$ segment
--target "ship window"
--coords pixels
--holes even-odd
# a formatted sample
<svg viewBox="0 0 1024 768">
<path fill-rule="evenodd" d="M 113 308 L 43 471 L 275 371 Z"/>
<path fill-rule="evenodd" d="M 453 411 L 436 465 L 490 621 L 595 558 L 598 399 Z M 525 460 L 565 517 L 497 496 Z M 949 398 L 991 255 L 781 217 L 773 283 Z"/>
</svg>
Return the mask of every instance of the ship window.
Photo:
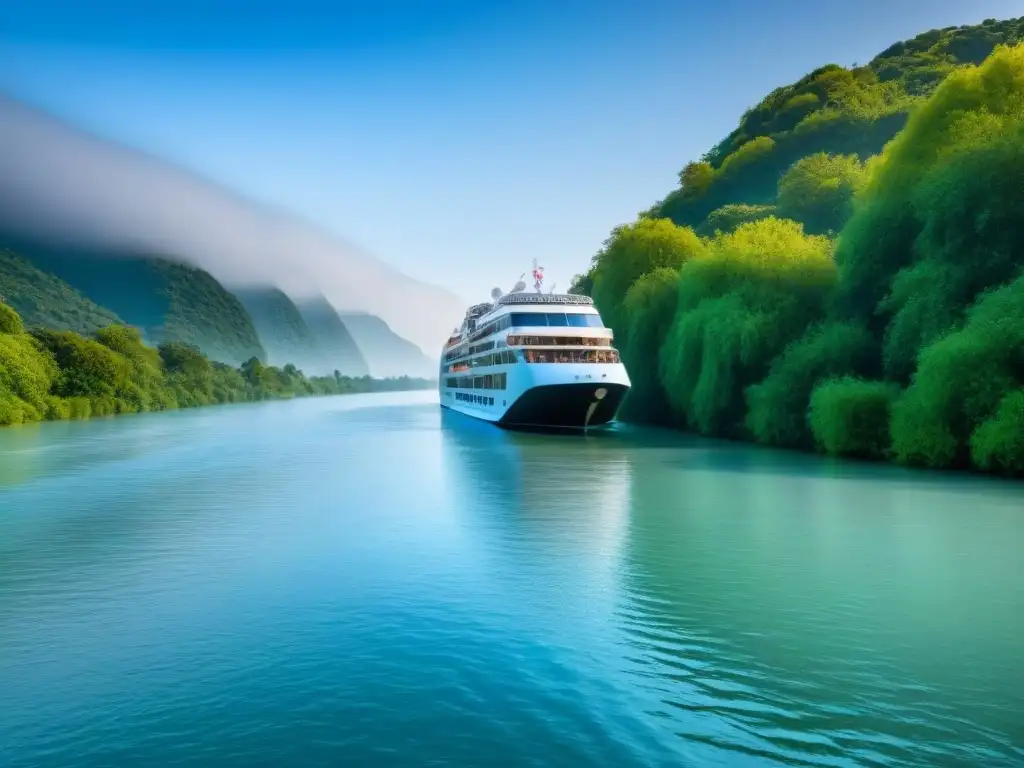
<svg viewBox="0 0 1024 768">
<path fill-rule="evenodd" d="M 603 328 L 604 324 L 598 314 L 586 314 L 576 313 L 572 314 L 558 313 L 512 313 L 510 317 L 512 326 L 521 327 L 590 327 Z"/>
<path fill-rule="evenodd" d="M 604 327 L 603 323 L 599 315 L 593 314 L 572 313 L 567 315 L 568 325 L 572 327 L 596 327 L 600 328 Z"/>
<path fill-rule="evenodd" d="M 558 350 L 528 349 L 522 351 L 523 357 L 528 363 L 620 363 L 619 353 L 613 349 L 587 350 Z"/>
<path fill-rule="evenodd" d="M 587 315 L 581 314 L 568 314 L 567 318 L 569 327 L 586 327 L 587 325 L 586 319 Z"/>
</svg>

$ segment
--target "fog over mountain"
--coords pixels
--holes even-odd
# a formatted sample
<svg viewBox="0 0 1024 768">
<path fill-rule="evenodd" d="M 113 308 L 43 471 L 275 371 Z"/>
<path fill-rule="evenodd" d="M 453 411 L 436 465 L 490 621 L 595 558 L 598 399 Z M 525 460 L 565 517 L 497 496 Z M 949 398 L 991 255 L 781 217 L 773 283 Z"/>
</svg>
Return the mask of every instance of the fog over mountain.
<svg viewBox="0 0 1024 768">
<path fill-rule="evenodd" d="M 53 244 L 100 249 L 106 253 L 156 256 L 198 265 L 227 286 L 275 285 L 297 299 L 323 295 L 341 311 L 366 311 L 382 317 L 396 332 L 433 354 L 463 315 L 463 301 L 447 291 L 415 280 L 353 246 L 290 215 L 242 197 L 198 175 L 147 154 L 95 136 L 0 93 L 0 230 L 15 236 L 37 238 Z"/>
</svg>

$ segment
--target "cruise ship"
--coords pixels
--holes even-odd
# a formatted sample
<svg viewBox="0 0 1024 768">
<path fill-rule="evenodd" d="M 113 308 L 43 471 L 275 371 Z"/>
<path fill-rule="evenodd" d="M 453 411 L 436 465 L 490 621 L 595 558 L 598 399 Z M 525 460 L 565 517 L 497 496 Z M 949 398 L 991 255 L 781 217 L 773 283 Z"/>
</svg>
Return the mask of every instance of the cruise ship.
<svg viewBox="0 0 1024 768">
<path fill-rule="evenodd" d="M 613 420 L 631 383 L 613 343 L 613 337 L 588 296 L 542 292 L 543 269 L 533 265 L 534 292 L 529 292 L 521 279 L 507 295 L 494 288 L 491 301 L 470 306 L 460 328 L 453 332 L 442 350 L 439 374 L 439 391 L 441 406 L 509 428 L 589 429 L 606 425 Z"/>
</svg>

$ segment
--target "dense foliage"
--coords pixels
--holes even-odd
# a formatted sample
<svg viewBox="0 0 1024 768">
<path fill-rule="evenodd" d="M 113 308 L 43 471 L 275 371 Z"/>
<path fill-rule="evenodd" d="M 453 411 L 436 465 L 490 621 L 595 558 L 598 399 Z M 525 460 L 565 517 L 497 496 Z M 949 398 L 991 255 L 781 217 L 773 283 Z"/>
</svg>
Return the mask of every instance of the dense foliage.
<svg viewBox="0 0 1024 768">
<path fill-rule="evenodd" d="M 145 345 L 137 328 L 118 325 L 101 328 L 90 338 L 68 330 L 26 329 L 17 311 L 0 302 L 0 426 L 27 422 L 153 411 L 225 403 L 319 395 L 426 388 L 434 385 L 427 380 L 403 378 L 393 379 L 348 378 L 335 371 L 335 376 L 307 377 L 292 364 L 279 368 L 264 365 L 255 356 L 238 368 L 210 360 L 193 345 L 178 341 L 162 342 L 156 349 Z"/>
<path fill-rule="evenodd" d="M 996 44 L 1016 41 L 1024 25 L 1017 20 L 932 32 L 892 47 L 865 68 L 826 67 L 773 94 L 744 117 L 739 128 L 703 159 L 682 171 L 680 188 L 633 224 L 618 227 L 572 288 L 590 294 L 611 327 L 636 385 L 623 409 L 624 417 L 677 425 L 710 435 L 750 439 L 766 444 L 943 467 L 972 467 L 1013 474 L 1024 472 L 1024 195 L 1024 48 Z M 902 130 L 880 131 L 880 122 L 896 115 Z"/>
<path fill-rule="evenodd" d="M 934 91 L 943 79 L 963 65 L 978 65 L 1000 44 L 1012 45 L 1024 39 L 1024 18 L 998 22 L 992 19 L 978 26 L 933 30 L 890 47 L 865 66 L 846 68 L 833 64 L 825 65 L 792 84 L 776 89 L 743 115 L 737 128 L 699 160 L 688 164 L 680 173 L 680 186 L 652 209 L 651 214 L 700 231 L 714 232 L 711 214 L 727 205 L 775 205 L 781 177 L 798 161 L 815 153 L 867 157 L 878 154 L 905 125 L 912 110 Z M 809 232 L 819 232 L 809 221 L 802 221 Z"/>
<path fill-rule="evenodd" d="M 115 314 L 95 303 L 60 279 L 39 269 L 29 261 L 7 249 L 0 248 L 0 301 L 5 301 L 19 313 L 28 327 L 43 327 L 73 330 L 79 333 L 90 334 L 102 327 L 122 322 Z"/>
<path fill-rule="evenodd" d="M 208 273 L 201 269 L 163 259 L 89 253 L 36 246 L 21 246 L 20 251 L 35 267 L 48 273 L 55 282 L 64 284 L 117 315 L 101 324 L 124 322 L 140 329 L 146 341 L 155 344 L 167 341 L 190 343 L 200 347 L 211 359 L 236 365 L 254 356 L 264 360 L 266 356 L 250 317 L 238 299 Z M 87 328 L 66 323 L 40 322 L 38 326 L 74 330 L 81 333 L 91 333 L 96 327 Z M 49 300 L 46 305 L 51 315 L 60 302 Z"/>
</svg>

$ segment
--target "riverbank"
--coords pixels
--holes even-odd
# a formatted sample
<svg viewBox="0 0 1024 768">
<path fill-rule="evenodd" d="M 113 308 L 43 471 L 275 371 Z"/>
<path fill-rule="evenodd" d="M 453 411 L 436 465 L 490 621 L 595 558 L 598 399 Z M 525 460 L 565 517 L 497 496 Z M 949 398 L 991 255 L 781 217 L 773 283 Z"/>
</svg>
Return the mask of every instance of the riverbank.
<svg viewBox="0 0 1024 768">
<path fill-rule="evenodd" d="M 771 446 L 943 469 L 961 469 L 1024 476 L 1024 240 L 1018 191 L 1024 183 L 1024 46 L 997 47 L 982 63 L 936 71 L 934 90 L 914 92 L 898 78 L 880 81 L 887 55 L 863 68 L 825 67 L 770 96 L 740 123 L 749 141 L 684 169 L 677 189 L 633 223 L 616 228 L 573 289 L 590 295 L 611 329 L 634 384 L 621 418 Z M 909 115 L 905 125 L 878 154 L 848 153 L 849 137 L 861 137 L 889 109 Z M 756 133 L 783 118 L 772 111 L 800 102 L 835 105 L 812 113 L 785 135 L 786 156 L 779 155 L 782 139 Z M 720 207 L 704 215 L 713 198 Z"/>
<path fill-rule="evenodd" d="M 405 377 L 388 379 L 336 375 L 307 377 L 292 364 L 279 368 L 263 364 L 255 357 L 237 368 L 208 359 L 197 347 L 179 342 L 164 342 L 155 349 L 144 344 L 137 329 L 124 326 L 107 326 L 88 338 L 71 331 L 26 329 L 18 312 L 0 302 L 0 427 L 47 420 L 75 419 L 233 403 L 329 395 L 428 389 L 437 385 L 432 381 Z"/>
</svg>

